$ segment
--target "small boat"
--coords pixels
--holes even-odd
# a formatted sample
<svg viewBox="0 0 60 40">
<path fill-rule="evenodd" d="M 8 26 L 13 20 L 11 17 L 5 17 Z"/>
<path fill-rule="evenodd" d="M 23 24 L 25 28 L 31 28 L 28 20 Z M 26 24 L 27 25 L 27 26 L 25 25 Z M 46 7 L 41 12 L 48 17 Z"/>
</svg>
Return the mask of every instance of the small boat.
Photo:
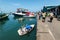
<svg viewBox="0 0 60 40">
<path fill-rule="evenodd" d="M 24 27 L 18 30 L 18 34 L 21 36 L 26 34 L 33 30 L 33 29 L 35 25 L 33 24 L 31 25 L 27 25 L 31 27 L 31 29 L 29 30 L 26 29 L 26 27 Z"/>
<path fill-rule="evenodd" d="M 8 17 L 8 14 L 1 14 L 0 16 L 0 20 Z"/>
</svg>

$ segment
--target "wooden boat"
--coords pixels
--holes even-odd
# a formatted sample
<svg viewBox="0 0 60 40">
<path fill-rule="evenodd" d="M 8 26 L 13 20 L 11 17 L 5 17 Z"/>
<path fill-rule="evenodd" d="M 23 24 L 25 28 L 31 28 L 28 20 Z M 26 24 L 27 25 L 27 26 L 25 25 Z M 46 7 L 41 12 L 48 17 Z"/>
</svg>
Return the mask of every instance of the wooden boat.
<svg viewBox="0 0 60 40">
<path fill-rule="evenodd" d="M 8 14 L 1 14 L 0 16 L 0 20 L 3 19 L 4 19 L 8 17 Z"/>
<path fill-rule="evenodd" d="M 26 29 L 26 27 L 22 27 L 24 28 L 18 30 L 18 34 L 21 36 L 26 34 L 33 30 L 33 29 L 35 25 L 33 24 L 29 26 L 31 26 L 31 29 L 29 30 Z"/>
</svg>

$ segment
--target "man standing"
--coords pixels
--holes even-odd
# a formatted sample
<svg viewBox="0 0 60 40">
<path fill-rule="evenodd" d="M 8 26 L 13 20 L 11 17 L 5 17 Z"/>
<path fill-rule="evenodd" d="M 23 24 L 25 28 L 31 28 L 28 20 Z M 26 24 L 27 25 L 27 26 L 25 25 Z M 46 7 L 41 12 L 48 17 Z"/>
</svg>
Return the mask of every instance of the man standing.
<svg viewBox="0 0 60 40">
<path fill-rule="evenodd" d="M 46 14 L 46 12 L 43 12 L 42 15 L 42 22 L 45 22 Z"/>
<path fill-rule="evenodd" d="M 53 18 L 53 12 L 50 12 L 50 22 L 52 22 Z"/>
<path fill-rule="evenodd" d="M 42 15 L 39 11 L 38 16 L 39 14 L 39 20 L 40 20 Z"/>
</svg>

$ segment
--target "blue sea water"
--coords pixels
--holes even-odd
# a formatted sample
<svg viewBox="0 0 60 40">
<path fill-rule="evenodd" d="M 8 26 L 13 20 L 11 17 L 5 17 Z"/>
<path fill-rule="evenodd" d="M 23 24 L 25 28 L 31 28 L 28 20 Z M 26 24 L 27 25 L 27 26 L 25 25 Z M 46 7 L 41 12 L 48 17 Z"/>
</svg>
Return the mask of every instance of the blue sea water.
<svg viewBox="0 0 60 40">
<path fill-rule="evenodd" d="M 13 15 L 9 15 L 8 18 L 0 21 L 0 40 L 36 40 L 36 28 L 37 22 L 36 18 L 26 18 L 20 17 L 16 17 Z M 33 30 L 29 33 L 23 36 L 19 36 L 17 32 L 18 29 L 25 26 L 26 24 L 30 25 L 31 24 L 35 24 L 35 26 Z M 22 19 L 24 20 L 19 20 Z"/>
</svg>

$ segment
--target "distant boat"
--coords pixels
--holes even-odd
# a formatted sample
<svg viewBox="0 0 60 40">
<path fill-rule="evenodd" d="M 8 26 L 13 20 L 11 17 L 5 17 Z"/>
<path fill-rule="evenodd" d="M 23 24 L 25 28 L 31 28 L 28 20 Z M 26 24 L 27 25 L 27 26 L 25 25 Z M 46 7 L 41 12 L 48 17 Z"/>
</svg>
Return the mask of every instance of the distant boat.
<svg viewBox="0 0 60 40">
<path fill-rule="evenodd" d="M 31 18 L 35 18 L 37 16 L 33 16 L 31 15 L 29 16 L 23 16 L 26 17 Z"/>
<path fill-rule="evenodd" d="M 26 27 L 24 27 L 23 28 L 18 30 L 18 33 L 21 36 L 24 35 L 30 32 L 30 31 L 32 31 L 35 25 L 33 24 L 32 25 L 28 25 L 27 28 L 30 28 L 30 30 L 26 29 Z M 31 28 L 30 27 L 31 27 Z"/>
<path fill-rule="evenodd" d="M 3 19 L 8 18 L 8 14 L 0 14 L 0 20 Z"/>
<path fill-rule="evenodd" d="M 13 15 L 22 17 L 26 15 L 27 14 L 23 14 L 22 12 L 20 13 L 13 13 Z"/>
<path fill-rule="evenodd" d="M 29 14 L 24 16 L 24 17 L 35 18 L 37 16 L 33 13 L 27 13 Z"/>
<path fill-rule="evenodd" d="M 13 13 L 13 15 L 22 17 L 26 15 L 25 13 L 27 12 L 22 11 L 19 9 L 17 9 L 17 12 Z"/>
</svg>

